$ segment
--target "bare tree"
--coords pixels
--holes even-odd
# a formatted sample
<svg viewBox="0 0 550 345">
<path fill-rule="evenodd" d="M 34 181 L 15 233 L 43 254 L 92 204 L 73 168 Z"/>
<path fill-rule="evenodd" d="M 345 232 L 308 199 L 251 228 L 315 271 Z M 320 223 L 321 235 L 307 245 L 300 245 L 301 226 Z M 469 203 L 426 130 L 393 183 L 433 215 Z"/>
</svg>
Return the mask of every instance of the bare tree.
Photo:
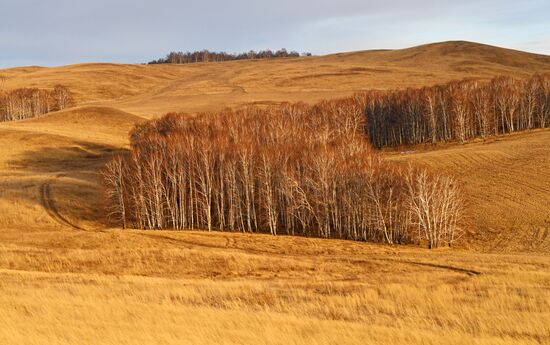
<svg viewBox="0 0 550 345">
<path fill-rule="evenodd" d="M 407 185 L 409 192 L 409 206 L 412 213 L 412 222 L 417 226 L 418 230 L 417 234 L 419 241 L 426 240 L 430 249 L 444 244 L 451 246 L 460 235 L 460 231 L 459 224 L 461 219 L 462 203 L 457 182 L 452 177 L 431 174 L 425 169 L 416 170 L 410 167 L 406 179 Z"/>
<path fill-rule="evenodd" d="M 0 74 L 0 94 L 4 91 L 6 83 L 8 79 L 8 76 L 4 74 Z"/>
<path fill-rule="evenodd" d="M 54 88 L 53 92 L 53 96 L 56 102 L 57 108 L 59 110 L 63 110 L 67 108 L 72 106 L 74 102 L 74 100 L 72 95 L 68 88 L 62 85 L 56 85 Z"/>
<path fill-rule="evenodd" d="M 104 183 L 106 187 L 107 199 L 109 202 L 110 208 L 109 217 L 114 220 L 125 228 L 127 227 L 126 203 L 125 198 L 127 194 L 125 178 L 127 175 L 124 169 L 125 162 L 122 156 L 115 156 L 106 164 L 102 174 Z"/>
</svg>

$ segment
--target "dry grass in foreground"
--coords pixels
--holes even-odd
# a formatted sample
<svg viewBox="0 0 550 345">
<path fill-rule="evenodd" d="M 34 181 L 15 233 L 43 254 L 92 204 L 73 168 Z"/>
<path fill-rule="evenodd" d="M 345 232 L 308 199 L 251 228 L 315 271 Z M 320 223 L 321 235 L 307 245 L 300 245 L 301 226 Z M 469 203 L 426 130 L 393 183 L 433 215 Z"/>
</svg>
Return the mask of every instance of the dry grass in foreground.
<svg viewBox="0 0 550 345">
<path fill-rule="evenodd" d="M 0 338 L 3 344 L 333 344 L 540 344 L 550 342 L 550 259 L 546 257 L 479 254 L 456 251 L 426 251 L 408 247 L 394 248 L 345 241 L 274 237 L 267 235 L 151 231 L 147 232 L 112 231 L 103 233 L 76 231 L 60 231 L 50 236 L 19 236 L 0 248 Z"/>
</svg>

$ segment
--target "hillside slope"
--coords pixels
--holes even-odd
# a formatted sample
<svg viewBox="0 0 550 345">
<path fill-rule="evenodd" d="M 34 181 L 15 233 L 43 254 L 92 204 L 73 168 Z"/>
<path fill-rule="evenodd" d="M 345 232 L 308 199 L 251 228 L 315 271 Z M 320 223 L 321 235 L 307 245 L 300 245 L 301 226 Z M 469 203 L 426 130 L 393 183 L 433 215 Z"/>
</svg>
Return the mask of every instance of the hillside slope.
<svg viewBox="0 0 550 345">
<path fill-rule="evenodd" d="M 238 106 L 249 103 L 269 103 L 287 101 L 310 101 L 347 95 L 362 89 L 383 89 L 430 85 L 468 77 L 488 78 L 499 74 L 520 75 L 550 72 L 550 56 L 538 55 L 475 43 L 458 41 L 431 44 L 406 49 L 365 51 L 313 57 L 267 60 L 235 61 L 220 63 L 202 63 L 186 65 L 144 65 L 82 64 L 51 68 L 29 67 L 0 70 L 0 74 L 8 76 L 5 88 L 28 87 L 50 87 L 59 83 L 66 85 L 75 92 L 80 105 L 105 105 L 143 116 L 161 115 L 169 111 L 182 111 L 191 112 L 218 109 L 228 106 Z"/>
<path fill-rule="evenodd" d="M 390 155 L 390 159 L 418 163 L 428 166 L 433 169 L 457 176 L 463 184 L 467 204 L 468 228 L 464 238 L 465 242 L 464 246 L 484 251 L 503 252 L 529 252 L 550 253 L 550 130 L 542 130 L 529 133 L 522 133 L 487 141 L 462 145 L 456 145 L 449 148 L 426 151 L 419 150 L 411 153 Z"/>
<path fill-rule="evenodd" d="M 15 232 L 78 227 L 83 222 L 94 228 L 101 225 L 105 218 L 101 203 L 100 170 L 108 157 L 127 146 L 127 133 L 141 118 L 115 109 L 104 107 L 80 107 L 25 121 L 0 123 L 0 215 L 0 231 Z"/>
</svg>

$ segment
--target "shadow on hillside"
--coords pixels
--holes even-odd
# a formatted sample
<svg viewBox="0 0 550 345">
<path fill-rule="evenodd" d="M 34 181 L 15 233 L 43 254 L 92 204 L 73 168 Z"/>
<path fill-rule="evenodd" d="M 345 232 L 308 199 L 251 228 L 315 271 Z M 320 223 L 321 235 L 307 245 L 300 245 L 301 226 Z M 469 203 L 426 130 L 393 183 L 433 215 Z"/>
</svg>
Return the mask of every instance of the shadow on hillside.
<svg viewBox="0 0 550 345">
<path fill-rule="evenodd" d="M 0 176 L 0 199 L 5 199 L 15 204 L 20 202 L 42 206 L 52 220 L 63 226 L 76 229 L 99 228 L 107 227 L 108 222 L 103 201 L 103 193 L 101 179 L 101 168 L 112 155 L 122 151 L 116 147 L 86 142 L 75 141 L 58 147 L 44 147 L 37 150 L 31 150 L 25 151 L 16 158 L 8 162 L 9 167 L 5 173 Z"/>
</svg>

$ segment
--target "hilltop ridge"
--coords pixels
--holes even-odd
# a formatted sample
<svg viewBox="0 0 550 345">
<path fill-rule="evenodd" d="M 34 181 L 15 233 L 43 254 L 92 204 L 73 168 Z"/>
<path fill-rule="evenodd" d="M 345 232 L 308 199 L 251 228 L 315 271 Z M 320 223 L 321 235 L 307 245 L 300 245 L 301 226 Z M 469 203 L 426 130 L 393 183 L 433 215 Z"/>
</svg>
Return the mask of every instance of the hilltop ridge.
<svg viewBox="0 0 550 345">
<path fill-rule="evenodd" d="M 52 87 L 56 84 L 64 84 L 73 91 L 80 105 L 105 105 L 146 117 L 157 116 L 170 111 L 180 111 L 193 112 L 215 110 L 228 106 L 238 107 L 247 104 L 269 104 L 287 101 L 298 101 L 313 102 L 321 99 L 345 96 L 364 89 L 390 89 L 431 85 L 468 77 L 484 79 L 503 74 L 518 76 L 550 72 L 550 56 L 535 54 L 464 41 L 450 41 L 392 50 L 372 50 L 308 57 L 268 60 L 249 60 L 181 65 L 140 65 L 101 63 L 87 63 L 56 67 L 23 67 L 0 70 L 8 79 L 5 84 L 6 90 L 21 87 Z"/>
</svg>

